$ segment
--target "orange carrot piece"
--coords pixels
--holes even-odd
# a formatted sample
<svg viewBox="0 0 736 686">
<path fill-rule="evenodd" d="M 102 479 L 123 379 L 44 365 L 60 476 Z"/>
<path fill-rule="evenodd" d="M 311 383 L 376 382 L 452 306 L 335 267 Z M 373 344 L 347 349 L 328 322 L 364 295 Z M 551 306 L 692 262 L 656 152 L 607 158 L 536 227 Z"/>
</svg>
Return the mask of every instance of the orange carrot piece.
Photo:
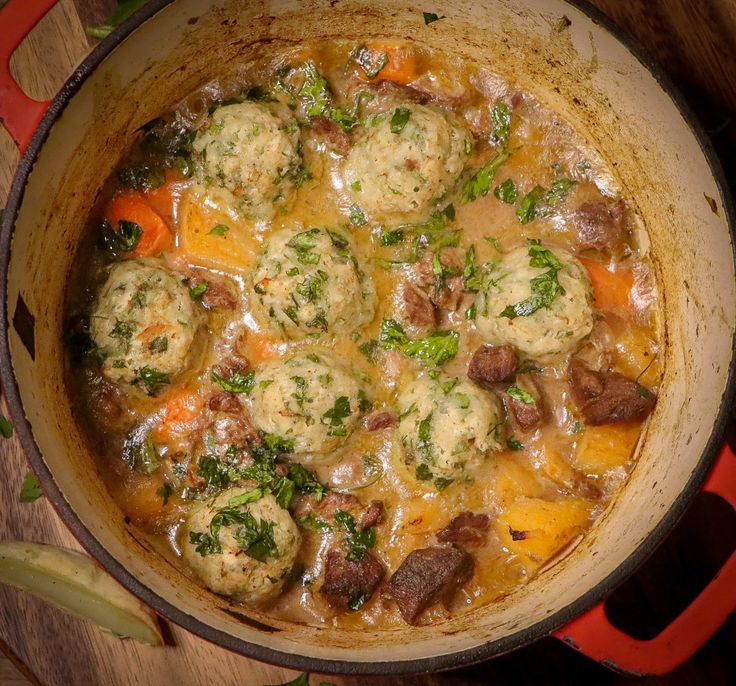
<svg viewBox="0 0 736 686">
<path fill-rule="evenodd" d="M 406 86 L 417 78 L 416 54 L 414 48 L 409 44 L 378 41 L 372 41 L 365 46 L 374 53 L 374 59 L 378 59 L 381 53 L 385 53 L 388 59 L 387 63 L 374 78 L 369 79 L 359 66 L 359 73 L 369 81 L 376 82 L 387 80 Z"/>
<path fill-rule="evenodd" d="M 140 226 L 143 232 L 133 252 L 137 255 L 144 256 L 151 256 L 156 255 L 166 250 L 171 246 L 172 234 L 166 223 L 158 213 L 152 209 L 143 193 L 135 192 L 129 192 L 114 196 L 108 204 L 105 210 L 104 216 L 111 224 L 116 231 L 120 220 L 133 222 Z"/>
<path fill-rule="evenodd" d="M 157 437 L 160 441 L 165 442 L 172 440 L 191 422 L 199 415 L 203 408 L 203 401 L 197 393 L 185 388 L 180 388 L 172 391 L 167 395 L 164 409 L 162 422 L 156 430 Z"/>
<path fill-rule="evenodd" d="M 257 364 L 272 360 L 277 356 L 276 340 L 268 336 L 260 334 L 248 333 L 245 345 L 245 351 L 247 359 L 253 364 Z"/>
<path fill-rule="evenodd" d="M 595 300 L 595 305 L 598 309 L 606 311 L 625 310 L 630 306 L 629 296 L 633 286 L 633 275 L 630 270 L 610 271 L 602 263 L 586 258 L 580 258 L 588 273 L 592 283 Z"/>
</svg>

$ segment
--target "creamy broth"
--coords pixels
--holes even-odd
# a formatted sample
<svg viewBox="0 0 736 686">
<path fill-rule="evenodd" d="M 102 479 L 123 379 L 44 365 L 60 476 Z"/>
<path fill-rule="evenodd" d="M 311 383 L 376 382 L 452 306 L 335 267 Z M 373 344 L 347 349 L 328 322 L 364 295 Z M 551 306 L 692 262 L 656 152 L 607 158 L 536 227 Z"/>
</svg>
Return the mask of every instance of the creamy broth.
<svg viewBox="0 0 736 686">
<path fill-rule="evenodd" d="M 642 425 L 654 402 L 659 376 L 654 284 L 646 256 L 647 236 L 599 154 L 585 146 L 569 125 L 498 75 L 401 43 L 374 44 L 362 55 L 351 42 L 304 46 L 237 70 L 203 87 L 143 131 L 104 188 L 90 218 L 70 283 L 68 302 L 68 386 L 76 413 L 111 494 L 127 517 L 178 559 L 187 545 L 210 571 L 226 541 L 211 532 L 216 548 L 195 553 L 188 515 L 219 512 L 218 494 L 231 488 L 269 498 L 282 492 L 238 471 L 278 455 L 275 477 L 294 477 L 287 465 L 301 462 L 328 491 L 297 485 L 287 508 L 265 521 L 278 529 L 283 516 L 298 533 L 290 556 L 239 543 L 248 567 L 279 562 L 276 593 L 261 599 L 235 592 L 235 600 L 260 603 L 275 617 L 345 627 L 392 627 L 404 622 L 387 581 L 414 549 L 450 547 L 435 536 L 463 511 L 484 515 L 470 539 L 453 542 L 473 560 L 472 576 L 445 589 L 413 621 L 428 623 L 510 593 L 576 544 L 627 477 Z M 555 256 L 571 254 L 572 271 L 590 294 L 591 329 L 557 332 L 561 353 L 529 356 L 517 350 L 518 368 L 508 379 L 484 384 L 468 378 L 468 365 L 479 347 L 504 344 L 479 330 L 481 311 L 510 278 L 502 265 L 516 249 L 532 261 L 535 246 L 542 250 L 554 288 L 569 267 Z M 321 278 L 327 285 L 343 271 L 371 293 L 332 326 L 330 309 L 312 326 L 284 319 L 280 330 L 253 309 L 279 275 L 253 283 L 265 245 L 282 230 L 301 236 L 313 227 L 329 231 L 337 257 Z M 370 213 L 356 201 L 374 180 L 350 181 L 348 157 L 390 118 L 396 133 L 421 121 L 423 108 L 457 123 L 458 147 L 437 168 L 441 196 L 417 203 L 398 191 Z M 340 364 L 365 392 L 350 397 L 349 414 L 333 408 L 316 419 L 328 450 L 291 452 L 286 434 L 272 452 L 263 449 L 265 402 L 274 381 L 264 372 L 302 352 L 339 374 Z M 298 122 L 280 132 L 278 155 L 302 158 L 273 182 L 285 189 L 262 206 L 251 189 L 268 180 L 258 167 L 270 154 L 268 146 L 247 161 L 258 172 L 228 191 L 229 157 L 210 175 L 217 136 L 228 133 L 227 107 L 245 102 L 282 110 Z M 418 377 L 437 390 L 439 407 L 450 397 L 470 427 L 478 416 L 462 414 L 477 395 L 485 413 L 500 412 L 500 421 L 463 439 L 469 464 L 442 469 L 434 447 L 421 458 L 422 422 L 412 456 L 406 437 L 412 410 L 401 396 Z M 367 539 L 367 551 L 384 569 L 381 583 L 352 597 L 349 610 L 321 592 L 329 549 L 350 556 L 351 545 Z M 604 405 L 583 409 L 570 380 L 571 356 L 599 383 Z M 303 85 L 307 63 L 325 78 L 333 100 L 315 121 L 314 91 Z M 145 360 L 159 353 L 172 365 L 170 371 L 130 363 L 145 319 Z M 585 232 L 597 222 L 615 224 L 620 235 L 608 244 L 595 244 Z M 373 500 L 383 503 L 384 519 L 367 528 L 375 538 L 359 535 L 361 517 Z M 430 326 L 413 316 L 404 291 L 410 283 L 434 320 Z M 406 345 L 425 340 L 429 356 L 450 346 L 439 367 Z M 197 558 L 184 556 L 181 567 L 210 586 Z M 309 246 L 289 268 L 302 276 L 311 273 Z M 357 530 L 334 518 L 326 502 L 344 506 Z M 368 430 L 365 418 L 386 411 L 387 428 Z M 506 154 L 486 187 L 477 172 Z M 118 313 L 122 297 L 131 319 L 106 316 L 102 302 Z M 377 69 L 385 53 L 387 62 L 371 82 L 356 61 Z M 382 160 L 355 160 L 354 168 L 379 169 Z M 236 533 L 243 522 L 224 519 L 221 530 Z M 253 120 L 250 133 L 259 137 L 270 123 Z M 530 426 L 515 413 L 539 409 Z M 504 320 L 526 325 L 534 313 Z M 575 298 L 570 286 L 551 298 Z M 406 172 L 425 172 L 409 157 Z M 617 407 L 607 405 L 609 392 L 620 394 Z M 354 269 L 341 251 L 350 250 L 359 266 Z M 462 170 L 446 181 L 457 156 Z M 632 387 L 647 402 L 626 399 Z M 274 425 L 292 421 L 282 409 Z M 311 312 L 306 295 L 294 304 Z M 429 412 L 424 429 L 440 420 Z M 116 268 L 127 277 L 114 284 Z M 439 434 L 461 430 L 451 424 Z M 142 259 L 137 273 L 128 264 Z"/>
</svg>

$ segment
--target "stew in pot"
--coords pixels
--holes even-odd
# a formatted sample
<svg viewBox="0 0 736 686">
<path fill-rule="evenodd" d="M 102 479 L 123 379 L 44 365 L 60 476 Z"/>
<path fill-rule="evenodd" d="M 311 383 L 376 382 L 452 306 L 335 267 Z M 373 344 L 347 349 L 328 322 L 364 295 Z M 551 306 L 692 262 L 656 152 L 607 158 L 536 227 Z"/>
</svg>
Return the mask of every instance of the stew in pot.
<svg viewBox="0 0 736 686">
<path fill-rule="evenodd" d="M 303 46 L 258 59 L 199 89 L 141 131 L 96 201 L 70 280 L 67 310 L 68 388 L 79 420 L 111 495 L 131 522 L 146 532 L 193 577 L 214 592 L 288 620 L 357 628 L 433 622 L 512 592 L 577 544 L 629 474 L 642 425 L 655 406 L 659 375 L 655 288 L 645 230 L 604 159 L 555 114 L 496 74 L 405 42 L 333 42 Z"/>
</svg>

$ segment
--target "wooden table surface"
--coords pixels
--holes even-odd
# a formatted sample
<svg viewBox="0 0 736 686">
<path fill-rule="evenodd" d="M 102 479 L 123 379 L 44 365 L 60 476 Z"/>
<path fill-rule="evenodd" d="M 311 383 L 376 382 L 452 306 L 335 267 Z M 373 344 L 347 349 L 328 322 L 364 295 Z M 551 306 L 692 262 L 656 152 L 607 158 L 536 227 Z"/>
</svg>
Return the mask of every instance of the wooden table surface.
<svg viewBox="0 0 736 686">
<path fill-rule="evenodd" d="M 169 623 L 170 646 L 151 649 L 107 635 L 88 623 L 73 619 L 17 591 L 0 587 L 0 686 L 18 686 L 29 682 L 49 686 L 184 686 L 206 684 L 249 686 L 279 683 L 295 677 L 296 673 L 248 660 L 211 645 Z M 594 4 L 634 36 L 655 56 L 684 92 L 711 133 L 732 180 L 736 178 L 736 17 L 736 0 L 592 0 Z M 651 562 L 609 600 L 608 609 L 613 621 L 639 638 L 651 637 L 689 602 L 736 544 L 736 515 L 721 502 L 703 499 L 690 511 L 668 543 L 663 546 Z M 524 649 L 481 665 L 444 674 L 403 679 L 329 678 L 325 680 L 346 686 L 377 685 L 547 684 L 625 685 L 639 680 L 617 675 L 549 638 Z M 97 42 L 86 38 L 83 26 L 100 23 L 115 6 L 115 0 L 61 0 L 14 54 L 10 67 L 25 90 L 34 98 L 51 98 L 75 66 Z M 0 481 L 0 539 L 24 539 L 79 547 L 45 499 L 23 506 L 17 498 L 27 466 L 21 448 L 15 439 L 0 444 L 0 460 L 4 476 Z M 736 684 L 736 619 L 734 615 L 692 660 L 668 677 L 648 680 L 646 684 L 706 684 L 713 686 Z M 8 134 L 0 127 L 0 207 L 4 201 L 18 157 Z"/>
</svg>

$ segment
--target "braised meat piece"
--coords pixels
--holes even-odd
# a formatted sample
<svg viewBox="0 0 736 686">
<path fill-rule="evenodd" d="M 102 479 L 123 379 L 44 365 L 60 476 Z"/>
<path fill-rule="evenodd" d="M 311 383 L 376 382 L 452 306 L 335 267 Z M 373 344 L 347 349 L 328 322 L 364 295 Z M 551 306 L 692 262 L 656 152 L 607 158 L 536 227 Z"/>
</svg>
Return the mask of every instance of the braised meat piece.
<svg viewBox="0 0 736 686">
<path fill-rule="evenodd" d="M 437 324 L 437 315 L 435 306 L 431 301 L 428 295 L 413 284 L 408 282 L 404 284 L 402 296 L 407 316 L 411 324 L 418 327 L 434 328 Z"/>
<path fill-rule="evenodd" d="M 532 381 L 520 382 L 517 376 L 517 385 L 509 388 L 504 394 L 504 398 L 508 411 L 513 417 L 516 423 L 522 431 L 528 431 L 539 426 L 544 419 L 545 415 L 544 401 L 538 389 Z"/>
<path fill-rule="evenodd" d="M 315 116 L 310 119 L 310 129 L 314 134 L 324 138 L 336 152 L 344 156 L 349 150 L 352 144 L 351 137 L 340 127 L 338 123 L 324 116 Z"/>
<path fill-rule="evenodd" d="M 448 600 L 473 574 L 474 564 L 472 556 L 464 551 L 456 548 L 439 546 L 415 550 L 409 554 L 391 577 L 386 587 L 386 592 L 397 604 L 400 612 L 405 621 L 410 624 L 415 623 L 423 611 L 436 602 Z"/>
<path fill-rule="evenodd" d="M 482 388 L 491 389 L 493 384 L 511 379 L 517 372 L 519 365 L 518 357 L 514 348 L 510 345 L 493 346 L 489 345 L 482 345 L 475 352 L 469 363 L 467 374 L 469 378 Z"/>
<path fill-rule="evenodd" d="M 223 282 L 215 280 L 209 277 L 205 279 L 199 270 L 192 269 L 187 272 L 187 284 L 192 289 L 206 283 L 206 289 L 201 296 L 201 303 L 206 310 L 221 309 L 226 309 L 231 310 L 235 309 L 236 303 L 236 298 L 229 287 Z"/>
<path fill-rule="evenodd" d="M 209 409 L 214 411 L 235 414 L 241 412 L 243 408 L 236 395 L 230 392 L 224 391 L 220 391 L 211 396 L 208 402 Z"/>
<path fill-rule="evenodd" d="M 363 421 L 363 425 L 367 431 L 371 432 L 394 427 L 398 425 L 398 417 L 394 411 L 380 410 L 366 415 Z"/>
<path fill-rule="evenodd" d="M 572 215 L 578 246 L 582 249 L 594 249 L 620 255 L 623 251 L 626 236 L 625 205 L 622 200 L 614 203 L 604 201 L 594 201 L 582 203 Z"/>
<path fill-rule="evenodd" d="M 452 519 L 447 526 L 437 532 L 436 536 L 438 541 L 442 543 L 450 543 L 479 544 L 483 543 L 486 537 L 486 533 L 490 524 L 490 517 L 485 514 L 466 511 L 461 513 Z"/>
<path fill-rule="evenodd" d="M 328 491 L 322 499 L 322 500 L 314 504 L 314 510 L 322 517 L 328 519 L 334 519 L 334 515 L 339 510 L 349 513 L 355 517 L 359 514 L 362 508 L 360 500 L 354 495 L 347 493 L 341 493 L 334 491 Z"/>
<path fill-rule="evenodd" d="M 446 273 L 443 278 L 441 287 L 436 289 L 436 277 L 434 271 L 434 254 L 429 251 L 425 252 L 421 259 L 416 263 L 415 272 L 418 283 L 427 291 L 430 299 L 434 304 L 442 309 L 449 311 L 457 310 L 464 291 L 464 283 L 462 275 L 464 264 L 464 254 L 458 248 L 445 248 L 440 251 L 440 262 Z"/>
<path fill-rule="evenodd" d="M 344 610 L 357 610 L 371 597 L 384 575 L 384 569 L 381 563 L 369 552 L 365 552 L 360 560 L 356 561 L 347 560 L 342 552 L 333 549 L 328 552 L 326 559 L 324 581 L 319 593 L 334 607 Z"/>
<path fill-rule="evenodd" d="M 611 371 L 596 372 L 587 367 L 584 362 L 576 358 L 572 358 L 569 366 L 572 395 L 587 424 L 600 425 L 645 418 L 654 408 L 656 401 L 656 394 L 633 380 L 619 373 Z"/>
<path fill-rule="evenodd" d="M 426 104 L 432 100 L 432 95 L 428 92 L 417 89 L 410 86 L 396 83 L 396 82 L 383 80 L 377 83 L 371 81 L 367 86 L 377 91 L 378 96 L 385 96 L 393 98 L 397 98 L 418 104 Z"/>
<path fill-rule="evenodd" d="M 357 528 L 361 530 L 377 526 L 383 522 L 385 518 L 385 509 L 382 501 L 375 500 L 370 502 L 367 508 L 361 515 L 357 523 Z"/>
</svg>

